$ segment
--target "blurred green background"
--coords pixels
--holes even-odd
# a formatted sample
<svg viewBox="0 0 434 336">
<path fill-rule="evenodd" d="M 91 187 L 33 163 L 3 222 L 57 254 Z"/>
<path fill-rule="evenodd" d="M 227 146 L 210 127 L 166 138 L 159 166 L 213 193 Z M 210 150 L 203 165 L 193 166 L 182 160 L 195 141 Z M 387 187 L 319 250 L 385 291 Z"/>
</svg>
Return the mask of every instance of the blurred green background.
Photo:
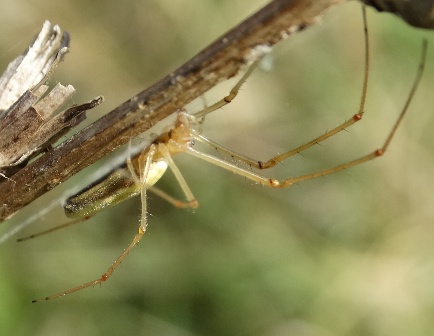
<svg viewBox="0 0 434 336">
<path fill-rule="evenodd" d="M 372 46 L 369 90 L 364 120 L 346 131 L 265 173 L 277 178 L 300 174 L 339 164 L 367 153 L 381 145 L 403 105 L 416 71 L 423 36 L 430 40 L 426 71 L 409 113 L 385 157 L 340 173 L 292 186 L 285 190 L 271 190 L 183 154 L 175 158 L 201 205 L 197 211 L 179 210 L 152 196 L 149 201 L 149 228 L 146 236 L 108 282 L 50 302 L 31 304 L 31 300 L 64 290 L 100 276 L 127 245 L 136 232 L 141 211 L 138 198 L 104 211 L 87 222 L 20 245 L 11 240 L 0 246 L 0 335 L 325 335 L 431 335 L 434 328 L 434 152 L 434 94 L 434 33 L 410 28 L 394 16 L 367 11 Z M 233 26 L 267 2 L 258 0 L 172 1 L 48 1 L 0 0 L 0 64 L 2 69 L 28 45 L 46 18 L 58 24 L 72 35 L 71 50 L 50 81 L 71 84 L 78 90 L 71 103 L 81 103 L 101 94 L 107 99 L 101 107 L 89 113 L 89 123 L 172 71 Z M 203 134 L 237 151 L 262 160 L 307 141 L 346 120 L 357 111 L 361 89 L 364 51 L 360 5 L 355 1 L 331 9 L 321 23 L 279 44 L 267 60 L 271 70 L 257 70 L 248 80 L 234 103 L 208 117 Z M 21 211 L 11 221 L 0 226 L 2 232 L 55 202 L 99 168 L 96 164 Z M 25 235 L 65 221 L 60 205 L 25 230 Z M 159 182 L 160 187 L 175 195 L 181 195 L 170 173 Z M 221 98 L 231 83 L 205 97 L 210 102 Z M 191 105 L 191 111 L 201 109 L 200 101 Z M 109 158 L 98 165 L 109 164 Z"/>
</svg>

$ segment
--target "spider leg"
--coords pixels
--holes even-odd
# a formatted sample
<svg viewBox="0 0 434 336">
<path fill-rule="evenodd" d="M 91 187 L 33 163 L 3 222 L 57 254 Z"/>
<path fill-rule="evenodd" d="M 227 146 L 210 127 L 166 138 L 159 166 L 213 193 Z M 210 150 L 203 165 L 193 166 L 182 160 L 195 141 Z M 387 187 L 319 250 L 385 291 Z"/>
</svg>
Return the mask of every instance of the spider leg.
<svg viewBox="0 0 434 336">
<path fill-rule="evenodd" d="M 20 242 L 38 237 L 44 235 L 48 234 L 55 231 L 71 226 L 85 221 L 91 218 L 93 216 L 85 216 L 85 217 L 70 221 L 51 228 L 46 230 L 42 231 L 20 238 L 17 239 L 17 242 Z"/>
<path fill-rule="evenodd" d="M 187 151 L 189 154 L 249 179 L 259 184 L 275 188 L 285 188 L 299 182 L 316 178 L 344 170 L 358 165 L 381 156 L 385 153 L 389 146 L 406 113 L 419 84 L 423 73 L 426 59 L 427 47 L 427 41 L 423 39 L 421 57 L 415 79 L 412 86 L 409 96 L 408 96 L 403 108 L 398 117 L 384 143 L 381 147 L 366 155 L 346 163 L 320 171 L 281 180 L 261 176 L 251 171 L 208 154 L 206 154 L 189 147 Z M 261 161 L 256 161 L 238 154 L 216 143 L 199 135 L 194 138 L 215 148 L 232 157 L 255 167 L 259 169 L 263 169 L 271 167 L 289 156 L 294 154 L 311 146 L 312 142 L 317 143 L 318 139 L 325 140 L 320 137 L 302 146 L 266 161 L 274 164 L 261 164 Z M 322 136 L 330 137 L 329 133 L 335 131 L 333 130 Z M 342 128 L 342 125 L 335 129 Z"/>
<path fill-rule="evenodd" d="M 164 198 L 161 193 L 160 197 L 161 196 L 164 200 L 165 199 L 174 205 L 178 207 L 182 207 L 183 208 L 187 207 L 195 209 L 200 205 L 194 196 L 191 190 L 181 172 L 173 160 L 171 156 L 169 151 L 165 145 L 160 144 L 160 150 L 168 165 L 174 174 L 176 179 L 180 186 L 185 196 L 187 201 L 183 202 L 176 200 L 172 197 L 166 194 Z M 172 202 L 173 199 L 176 202 Z"/>
<path fill-rule="evenodd" d="M 159 197 L 166 201 L 172 205 L 177 208 L 192 208 L 194 209 L 198 207 L 198 203 L 197 200 L 189 201 L 183 201 L 176 198 L 170 195 L 164 191 L 156 187 L 152 187 L 148 189 L 150 191 Z"/>
<path fill-rule="evenodd" d="M 125 258 L 139 242 L 146 232 L 147 224 L 146 184 L 146 180 L 149 174 L 150 168 L 153 161 L 153 158 L 157 150 L 156 146 L 152 145 L 146 156 L 139 157 L 140 178 L 140 182 L 142 186 L 141 191 L 142 214 L 139 228 L 137 233 L 131 242 L 123 252 L 101 277 L 91 281 L 69 289 L 65 291 L 40 299 L 31 301 L 34 303 L 41 301 L 49 300 L 65 296 L 66 295 L 77 291 L 106 281 Z"/>
<path fill-rule="evenodd" d="M 256 68 L 260 60 L 253 62 L 241 78 L 230 91 L 230 93 L 222 99 L 198 112 L 193 114 L 194 117 L 198 119 L 205 117 L 208 114 L 230 103 L 237 95 L 241 87 L 247 79 Z"/>
</svg>

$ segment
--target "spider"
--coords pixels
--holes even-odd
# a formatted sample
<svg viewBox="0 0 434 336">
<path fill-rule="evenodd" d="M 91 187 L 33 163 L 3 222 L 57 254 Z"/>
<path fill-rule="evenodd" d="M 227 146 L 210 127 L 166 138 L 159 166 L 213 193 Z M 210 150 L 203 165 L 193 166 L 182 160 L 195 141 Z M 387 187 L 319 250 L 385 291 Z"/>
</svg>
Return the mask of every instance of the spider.
<svg viewBox="0 0 434 336">
<path fill-rule="evenodd" d="M 369 63 L 369 43 L 365 10 L 363 7 L 363 15 L 365 50 L 365 66 L 362 93 L 358 112 L 345 122 L 322 135 L 298 147 L 276 156 L 266 161 L 258 161 L 239 154 L 201 135 L 201 127 L 206 115 L 230 103 L 237 95 L 240 88 L 256 67 L 258 62 L 252 64 L 226 97 L 194 114 L 189 114 L 183 110 L 178 111 L 175 123 L 156 137 L 150 146 L 134 156 L 127 159 L 125 163 L 75 195 L 69 197 L 64 205 L 66 215 L 75 220 L 42 232 L 20 239 L 20 241 L 35 237 L 86 220 L 105 207 L 119 203 L 128 198 L 137 195 L 141 196 L 141 218 L 138 232 L 124 251 L 102 276 L 96 279 L 53 295 L 32 302 L 36 302 L 58 298 L 77 291 L 106 281 L 125 258 L 144 236 L 148 225 L 147 214 L 147 191 L 152 192 L 179 208 L 197 208 L 199 204 L 172 157 L 181 153 L 186 153 L 232 172 L 261 185 L 274 188 L 285 188 L 297 183 L 344 170 L 382 156 L 388 148 L 408 109 L 422 75 L 426 57 L 427 41 L 423 41 L 421 58 L 414 83 L 404 106 L 382 146 L 370 153 L 345 163 L 323 170 L 299 176 L 279 180 L 261 175 L 252 170 L 241 167 L 232 161 L 222 159 L 194 149 L 194 142 L 199 142 L 215 149 L 233 160 L 245 163 L 248 167 L 258 170 L 265 170 L 274 166 L 286 159 L 311 147 L 331 137 L 362 119 L 367 90 Z M 173 172 L 185 196 L 185 201 L 176 199 L 153 185 L 162 177 L 168 168 Z"/>
</svg>

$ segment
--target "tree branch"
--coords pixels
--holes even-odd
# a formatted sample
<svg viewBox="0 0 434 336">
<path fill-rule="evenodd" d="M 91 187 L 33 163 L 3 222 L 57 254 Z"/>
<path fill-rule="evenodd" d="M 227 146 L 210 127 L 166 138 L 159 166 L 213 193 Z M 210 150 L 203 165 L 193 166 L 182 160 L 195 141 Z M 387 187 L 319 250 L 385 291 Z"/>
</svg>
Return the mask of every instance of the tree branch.
<svg viewBox="0 0 434 336">
<path fill-rule="evenodd" d="M 236 75 L 238 71 L 256 59 L 278 42 L 299 31 L 319 21 L 318 17 L 330 6 L 346 0 L 274 0 L 220 38 L 175 71 L 122 104 L 97 121 L 19 171 L 1 184 L 0 203 L 2 207 L 0 214 L 0 220 L 8 218 L 18 210 L 110 152 L 146 130 L 206 92 L 218 83 Z"/>
</svg>

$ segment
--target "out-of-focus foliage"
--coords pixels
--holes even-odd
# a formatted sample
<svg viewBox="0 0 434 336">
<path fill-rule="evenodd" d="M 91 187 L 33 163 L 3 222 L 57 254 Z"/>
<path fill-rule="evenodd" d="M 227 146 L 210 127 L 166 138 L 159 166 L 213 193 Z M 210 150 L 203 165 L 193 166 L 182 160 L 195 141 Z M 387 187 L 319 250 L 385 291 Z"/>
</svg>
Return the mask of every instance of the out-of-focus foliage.
<svg viewBox="0 0 434 336">
<path fill-rule="evenodd" d="M 434 327 L 434 261 L 433 207 L 434 163 L 433 110 L 434 46 L 432 34 L 409 27 L 394 16 L 367 11 L 372 45 L 370 79 L 365 118 L 346 132 L 291 159 L 267 174 L 282 177 L 324 168 L 358 157 L 378 147 L 387 135 L 408 94 L 419 59 L 421 40 L 424 36 L 431 40 L 426 72 L 409 113 L 385 157 L 350 170 L 280 190 L 270 190 L 183 154 L 175 158 L 201 205 L 195 212 L 175 209 L 155 197 L 150 198 L 149 232 L 107 283 L 53 301 L 31 305 L 31 299 L 43 297 L 98 277 L 123 250 L 137 230 L 140 211 L 138 198 L 103 212 L 84 224 L 21 244 L 11 241 L 0 246 L 0 335 L 150 335 L 430 335 Z M 0 62 L 2 68 L 24 49 L 45 19 L 59 24 L 72 35 L 71 51 L 51 80 L 71 83 L 77 88 L 76 102 L 102 94 L 107 100 L 89 119 L 95 119 L 173 70 L 231 27 L 264 4 L 266 1 L 142 1 L 115 2 L 99 1 L 1 1 Z M 234 103 L 208 117 L 203 134 L 245 154 L 262 160 L 313 138 L 347 119 L 357 111 L 363 73 L 363 40 L 361 10 L 355 1 L 330 10 L 322 23 L 280 44 L 270 56 L 271 71 L 257 70 L 247 81 Z M 98 167 L 91 167 L 17 214 L 13 220 L 19 221 L 35 213 L 81 182 Z M 25 230 L 28 234 L 65 221 L 58 207 Z M 178 196 L 180 192 L 170 173 L 161 180 L 160 187 Z M 206 98 L 209 103 L 220 98 L 231 86 L 210 93 Z M 203 102 L 198 101 L 189 108 L 199 110 Z"/>
</svg>

